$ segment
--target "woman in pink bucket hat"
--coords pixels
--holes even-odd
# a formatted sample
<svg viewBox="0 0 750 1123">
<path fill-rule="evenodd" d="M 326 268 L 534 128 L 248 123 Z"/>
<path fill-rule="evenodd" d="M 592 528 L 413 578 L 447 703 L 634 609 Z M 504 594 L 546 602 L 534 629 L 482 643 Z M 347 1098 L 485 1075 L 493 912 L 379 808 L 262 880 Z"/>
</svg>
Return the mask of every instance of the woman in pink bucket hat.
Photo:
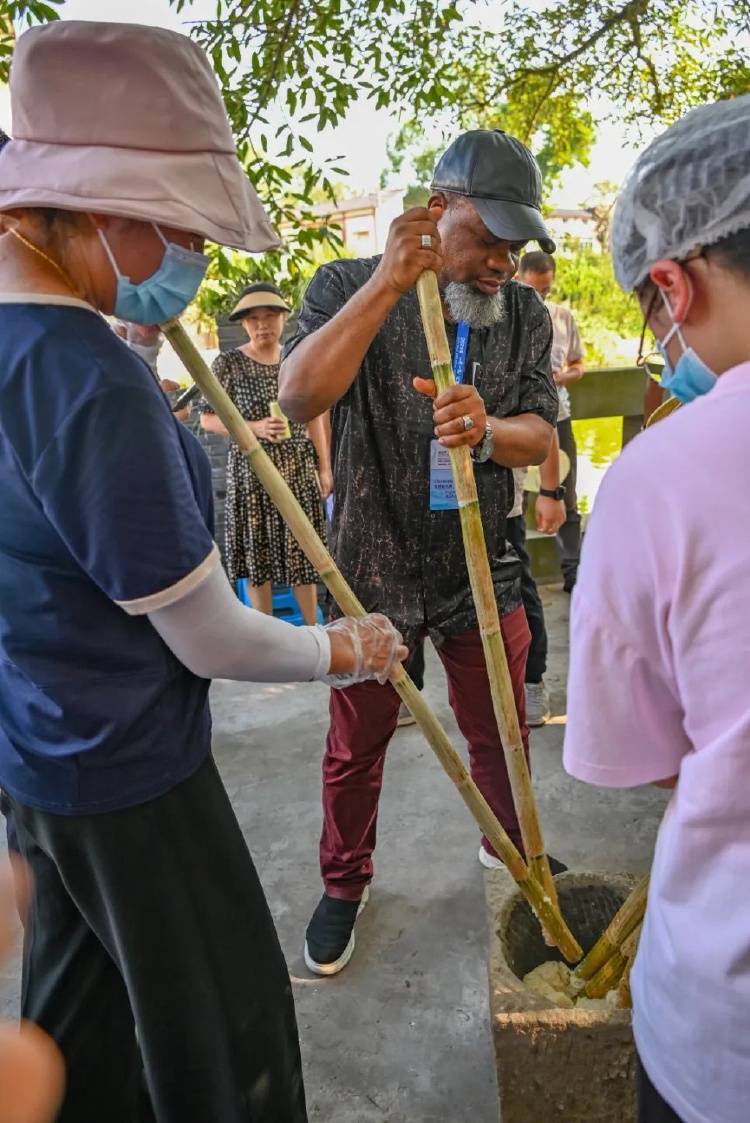
<svg viewBox="0 0 750 1123">
<path fill-rule="evenodd" d="M 245 608 L 233 596 L 212 538 L 210 467 L 195 438 L 174 419 L 148 367 L 113 334 L 100 313 L 147 325 L 181 313 L 194 296 L 205 271 L 204 238 L 254 252 L 278 243 L 239 162 L 216 83 L 204 52 L 181 34 L 130 25 L 60 22 L 30 30 L 18 40 L 11 76 L 12 139 L 0 153 L 0 732 L 0 786 L 19 849 L 34 874 L 35 892 L 26 923 L 22 1014 L 52 1035 L 67 1062 L 67 1093 L 58 1119 L 64 1123 L 304 1123 L 306 1112 L 291 987 L 275 929 L 245 842 L 211 756 L 208 688 L 212 677 L 262 681 L 324 680 L 340 686 L 385 673 L 403 651 L 398 634 L 382 617 L 298 629 Z"/>
</svg>

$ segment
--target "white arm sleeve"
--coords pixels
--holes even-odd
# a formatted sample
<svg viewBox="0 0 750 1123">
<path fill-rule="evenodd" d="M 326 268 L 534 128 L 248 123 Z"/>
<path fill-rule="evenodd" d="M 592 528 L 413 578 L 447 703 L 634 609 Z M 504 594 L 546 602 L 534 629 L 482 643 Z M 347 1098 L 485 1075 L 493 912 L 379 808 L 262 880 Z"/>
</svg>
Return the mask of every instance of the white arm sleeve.
<svg viewBox="0 0 750 1123">
<path fill-rule="evenodd" d="M 218 565 L 203 581 L 176 602 L 148 614 L 148 619 L 170 649 L 187 668 L 200 677 L 263 682 L 298 682 L 322 679 L 328 672 L 330 664 L 330 641 L 323 627 L 296 627 L 246 607 L 237 599 L 222 568 Z"/>
</svg>

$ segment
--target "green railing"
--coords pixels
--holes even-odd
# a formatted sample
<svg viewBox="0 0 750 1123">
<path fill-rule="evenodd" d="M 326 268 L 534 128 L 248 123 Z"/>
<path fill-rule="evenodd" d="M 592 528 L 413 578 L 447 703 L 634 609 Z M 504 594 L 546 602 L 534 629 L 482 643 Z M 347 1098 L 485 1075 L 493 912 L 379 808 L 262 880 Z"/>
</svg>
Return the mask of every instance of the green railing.
<svg viewBox="0 0 750 1123">
<path fill-rule="evenodd" d="M 622 422 L 622 442 L 623 446 L 641 431 L 643 424 L 643 406 L 646 378 L 643 371 L 635 367 L 621 368 L 588 369 L 584 378 L 569 388 L 572 416 L 575 421 L 609 418 L 620 418 Z M 542 584 L 561 580 L 556 541 L 536 531 L 532 499 L 527 512 L 527 544 L 535 578 Z"/>
<path fill-rule="evenodd" d="M 623 428 L 623 446 L 642 429 L 643 421 L 643 402 L 646 385 L 646 377 L 643 371 L 635 367 L 593 369 L 587 372 L 583 379 L 569 387 L 573 419 L 578 420 L 601 418 L 622 418 Z"/>
</svg>

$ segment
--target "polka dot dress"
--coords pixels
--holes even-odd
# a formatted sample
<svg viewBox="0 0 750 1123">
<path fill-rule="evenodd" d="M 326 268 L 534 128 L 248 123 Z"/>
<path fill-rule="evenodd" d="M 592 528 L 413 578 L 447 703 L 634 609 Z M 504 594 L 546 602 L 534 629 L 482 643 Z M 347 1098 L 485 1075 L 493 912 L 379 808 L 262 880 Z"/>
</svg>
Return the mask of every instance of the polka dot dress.
<svg viewBox="0 0 750 1123">
<path fill-rule="evenodd" d="M 296 586 L 317 583 L 318 577 L 237 445 L 233 441 L 230 445 L 227 468 L 226 522 L 226 564 L 230 582 L 245 577 L 251 585 L 260 586 L 271 580 L 275 585 Z M 270 415 L 270 402 L 278 399 L 279 364 L 267 365 L 259 363 L 237 348 L 221 354 L 214 361 L 212 369 L 244 418 L 249 421 L 258 421 Z M 277 443 L 261 440 L 261 444 L 284 478 L 321 537 L 325 539 L 325 522 L 317 475 L 317 454 L 303 424 L 290 421 L 291 438 Z M 200 408 L 205 413 L 215 412 L 203 398 Z"/>
</svg>

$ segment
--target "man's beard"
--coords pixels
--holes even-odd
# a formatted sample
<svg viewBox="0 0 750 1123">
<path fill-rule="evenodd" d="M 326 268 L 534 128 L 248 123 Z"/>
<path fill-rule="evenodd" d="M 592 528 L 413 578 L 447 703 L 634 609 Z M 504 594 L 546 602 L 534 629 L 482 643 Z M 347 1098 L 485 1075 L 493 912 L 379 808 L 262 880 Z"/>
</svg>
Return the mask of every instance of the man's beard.
<svg viewBox="0 0 750 1123">
<path fill-rule="evenodd" d="M 457 322 L 466 321 L 471 328 L 478 329 L 489 327 L 504 319 L 506 315 L 505 292 L 501 289 L 495 294 L 480 293 L 467 283 L 449 282 L 443 294 L 444 300 L 451 317 Z"/>
</svg>

